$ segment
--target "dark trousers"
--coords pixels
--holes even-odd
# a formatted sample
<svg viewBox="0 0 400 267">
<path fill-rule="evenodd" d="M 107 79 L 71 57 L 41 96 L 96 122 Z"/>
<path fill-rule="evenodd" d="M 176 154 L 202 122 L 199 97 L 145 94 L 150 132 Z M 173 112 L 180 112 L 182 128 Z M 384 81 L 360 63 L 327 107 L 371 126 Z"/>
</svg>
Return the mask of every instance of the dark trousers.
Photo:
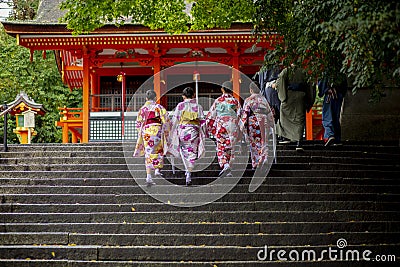
<svg viewBox="0 0 400 267">
<path fill-rule="evenodd" d="M 322 111 L 322 122 L 324 129 L 324 138 L 334 137 L 337 142 L 341 142 L 341 134 L 340 117 L 341 109 L 343 101 L 343 94 L 338 93 L 337 98 L 331 99 L 327 104 L 327 95 L 325 95 L 324 100 Z"/>
</svg>

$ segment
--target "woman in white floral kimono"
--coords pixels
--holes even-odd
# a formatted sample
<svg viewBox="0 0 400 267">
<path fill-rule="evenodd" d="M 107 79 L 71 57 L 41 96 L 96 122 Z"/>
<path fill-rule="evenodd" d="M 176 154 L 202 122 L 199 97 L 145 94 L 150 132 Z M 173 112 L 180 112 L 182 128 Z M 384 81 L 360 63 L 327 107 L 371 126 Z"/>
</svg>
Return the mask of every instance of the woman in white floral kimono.
<svg viewBox="0 0 400 267">
<path fill-rule="evenodd" d="M 250 151 L 253 169 L 262 164 L 266 161 L 267 157 L 268 138 L 270 130 L 274 125 L 274 121 L 273 114 L 266 99 L 260 94 L 260 90 L 256 83 L 252 82 L 250 85 L 250 96 L 245 99 L 241 116 L 241 121 L 240 126 L 242 131 L 245 135 L 250 147 Z"/>
<path fill-rule="evenodd" d="M 222 84 L 221 92 L 222 90 L 222 95 L 215 100 L 207 115 L 207 129 L 208 133 L 216 138 L 217 144 L 217 155 L 219 164 L 222 169 L 218 176 L 231 176 L 231 165 L 234 158 L 234 147 L 237 141 L 241 136 L 238 124 L 238 116 L 240 113 L 241 107 L 239 102 L 232 94 L 232 84 L 229 80 Z"/>
<path fill-rule="evenodd" d="M 167 111 L 163 106 L 155 102 L 156 94 L 153 90 L 146 91 L 146 103 L 139 109 L 136 125 L 138 132 L 138 139 L 133 157 L 145 156 L 145 163 L 147 176 L 145 181 L 149 185 L 154 185 L 151 172 L 154 170 L 155 176 L 162 176 L 159 169 L 163 168 L 163 162 L 164 156 L 167 151 L 167 141 L 170 123 Z"/>
<path fill-rule="evenodd" d="M 183 90 L 182 98 L 183 96 L 184 101 L 180 102 L 175 109 L 172 119 L 171 142 L 168 152 L 176 157 L 182 158 L 186 171 L 185 175 L 186 179 L 186 184 L 187 186 L 191 185 L 191 173 L 197 159 L 203 156 L 204 152 L 204 145 L 205 137 L 204 130 L 202 129 L 205 123 L 202 107 L 196 103 L 196 99 L 194 99 L 194 89 L 188 87 Z"/>
</svg>

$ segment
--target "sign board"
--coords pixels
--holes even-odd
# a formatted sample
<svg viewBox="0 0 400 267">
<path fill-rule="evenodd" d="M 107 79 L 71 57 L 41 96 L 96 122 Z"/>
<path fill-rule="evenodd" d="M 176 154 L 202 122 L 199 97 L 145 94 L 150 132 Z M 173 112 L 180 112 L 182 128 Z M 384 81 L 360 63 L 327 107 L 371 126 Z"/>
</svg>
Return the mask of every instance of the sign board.
<svg viewBox="0 0 400 267">
<path fill-rule="evenodd" d="M 35 116 L 36 112 L 29 110 L 24 112 L 23 111 L 24 117 L 24 127 L 29 128 L 34 128 L 35 126 Z"/>
<path fill-rule="evenodd" d="M 20 114 L 16 114 L 16 126 L 19 127 L 24 127 L 24 115 Z"/>
</svg>

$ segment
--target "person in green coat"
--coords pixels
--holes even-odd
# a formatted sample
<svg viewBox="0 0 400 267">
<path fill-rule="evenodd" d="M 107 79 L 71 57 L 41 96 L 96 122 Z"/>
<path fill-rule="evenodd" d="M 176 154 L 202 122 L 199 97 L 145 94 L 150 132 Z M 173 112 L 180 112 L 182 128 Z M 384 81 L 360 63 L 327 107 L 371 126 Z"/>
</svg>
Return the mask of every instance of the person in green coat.
<svg viewBox="0 0 400 267">
<path fill-rule="evenodd" d="M 278 97 L 281 102 L 280 111 L 280 118 L 277 127 L 277 133 L 284 138 L 281 143 L 297 142 L 296 151 L 302 151 L 301 140 L 302 140 L 304 131 L 306 114 L 312 107 L 315 100 L 316 91 L 314 87 L 307 82 L 306 74 L 304 69 L 292 65 L 291 67 L 283 69 L 279 75 L 277 80 L 276 89 L 278 93 Z"/>
</svg>

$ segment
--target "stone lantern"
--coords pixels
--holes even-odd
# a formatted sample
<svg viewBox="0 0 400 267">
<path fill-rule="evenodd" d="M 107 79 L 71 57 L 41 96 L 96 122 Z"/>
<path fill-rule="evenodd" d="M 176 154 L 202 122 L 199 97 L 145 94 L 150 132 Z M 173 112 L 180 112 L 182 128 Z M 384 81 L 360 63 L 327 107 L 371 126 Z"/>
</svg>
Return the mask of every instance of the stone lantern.
<svg viewBox="0 0 400 267">
<path fill-rule="evenodd" d="M 35 115 L 45 115 L 46 111 L 41 104 L 36 103 L 33 99 L 29 98 L 25 92 L 20 92 L 22 93 L 18 94 L 13 102 L 7 104 L 10 109 L 9 114 L 16 116 L 16 127 L 13 131 L 18 137 L 21 144 L 30 144 L 32 136 L 34 136 L 38 133 L 34 130 L 35 126 Z"/>
</svg>

